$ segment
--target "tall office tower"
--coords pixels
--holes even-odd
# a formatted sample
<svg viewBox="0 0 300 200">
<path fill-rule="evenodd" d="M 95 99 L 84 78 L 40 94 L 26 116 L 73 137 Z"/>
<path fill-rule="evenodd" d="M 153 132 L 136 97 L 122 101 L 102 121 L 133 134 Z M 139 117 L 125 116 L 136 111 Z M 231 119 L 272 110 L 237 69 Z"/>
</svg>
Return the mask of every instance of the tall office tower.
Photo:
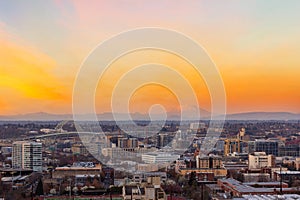
<svg viewBox="0 0 300 200">
<path fill-rule="evenodd" d="M 245 128 L 241 128 L 235 138 L 229 138 L 225 139 L 224 144 L 224 155 L 227 156 L 231 154 L 236 152 L 237 153 L 242 153 L 242 149 L 244 144 L 245 135 L 246 133 Z"/>
<path fill-rule="evenodd" d="M 205 156 L 203 157 L 198 155 L 197 157 L 196 155 L 196 167 L 202 169 L 216 169 L 221 168 L 223 163 L 222 162 L 222 157 L 216 156 Z"/>
<path fill-rule="evenodd" d="M 271 155 L 278 156 L 279 142 L 276 140 L 272 140 L 268 139 L 268 140 L 261 139 L 257 139 L 254 141 L 249 141 L 248 144 L 249 153 L 260 152 L 264 152 L 268 155 Z"/>
<path fill-rule="evenodd" d="M 205 123 L 201 123 L 197 122 L 195 123 L 190 123 L 190 129 L 194 131 L 198 131 L 197 130 L 205 128 Z"/>
<path fill-rule="evenodd" d="M 128 143 L 127 145 L 128 138 L 118 138 L 118 147 L 121 148 L 128 148 Z"/>
<path fill-rule="evenodd" d="M 127 141 L 127 146 L 130 148 L 137 148 L 138 146 L 138 139 L 136 138 L 129 138 Z"/>
<path fill-rule="evenodd" d="M 296 141 L 291 140 L 293 141 L 290 141 L 286 143 L 284 144 L 286 145 L 279 146 L 279 148 L 278 152 L 279 156 L 295 157 L 299 157 L 300 155 L 300 145 L 299 140 L 294 140 Z"/>
<path fill-rule="evenodd" d="M 156 140 L 156 146 L 159 147 L 164 147 L 168 145 L 170 143 L 171 143 L 174 137 L 175 136 L 168 133 L 159 133 L 158 135 L 157 133 Z"/>
<path fill-rule="evenodd" d="M 12 162 L 13 168 L 31 169 L 34 171 L 42 171 L 42 143 L 32 142 L 18 141 L 13 143 L 12 158 Z"/>
<path fill-rule="evenodd" d="M 236 152 L 237 153 L 241 153 L 241 141 L 238 139 L 225 139 L 224 148 L 224 156 L 227 156 L 231 154 Z"/>
</svg>

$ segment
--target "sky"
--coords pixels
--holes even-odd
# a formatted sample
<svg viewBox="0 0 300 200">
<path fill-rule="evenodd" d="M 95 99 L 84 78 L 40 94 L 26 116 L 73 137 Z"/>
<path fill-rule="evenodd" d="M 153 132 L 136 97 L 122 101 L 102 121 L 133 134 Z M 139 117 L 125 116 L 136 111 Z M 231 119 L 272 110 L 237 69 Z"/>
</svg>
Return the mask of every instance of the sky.
<svg viewBox="0 0 300 200">
<path fill-rule="evenodd" d="M 38 112 L 44 112 L 61 114 L 66 113 L 72 113 L 72 93 L 77 74 L 83 61 L 98 44 L 121 32 L 142 27 L 157 27 L 175 30 L 192 38 L 204 48 L 217 67 L 222 77 L 226 94 L 227 113 L 232 113 L 262 111 L 271 112 L 289 112 L 300 113 L 300 11 L 300 1 L 296 0 L 283 1 L 279 0 L 227 0 L 200 0 L 196 1 L 164 0 L 143 1 L 139 0 L 99 1 L 62 1 L 58 0 L 50 1 L 7 1 L 1 0 L 0 8 L 0 115 L 8 115 Z M 112 64 L 101 79 L 95 96 L 97 112 L 110 112 L 112 90 L 124 73 L 128 72 L 133 66 L 154 62 L 163 64 L 175 69 L 190 82 L 191 86 L 195 92 L 200 107 L 206 110 L 211 111 L 210 93 L 203 78 L 194 72 L 190 64 L 175 56 L 164 52 L 145 50 L 131 53 L 122 57 Z M 147 112 L 151 105 L 162 104 L 168 112 L 176 112 L 181 109 L 187 109 L 196 105 L 180 105 L 178 98 L 170 89 L 154 84 L 143 86 L 134 91 L 129 104 L 130 112 Z M 146 71 L 139 74 L 133 75 L 131 81 L 121 84 L 134 84 L 135 78 L 142 78 L 147 76 Z M 160 73 L 161 80 L 167 79 L 176 83 L 176 79 L 165 73 Z M 120 108 L 119 112 L 125 111 Z"/>
</svg>

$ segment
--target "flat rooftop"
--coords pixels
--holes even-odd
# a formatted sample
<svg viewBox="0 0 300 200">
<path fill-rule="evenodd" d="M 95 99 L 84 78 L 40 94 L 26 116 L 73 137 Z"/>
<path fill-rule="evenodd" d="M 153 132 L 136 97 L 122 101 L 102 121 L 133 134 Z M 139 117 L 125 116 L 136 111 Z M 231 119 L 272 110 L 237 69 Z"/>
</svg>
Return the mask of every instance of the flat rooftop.
<svg viewBox="0 0 300 200">
<path fill-rule="evenodd" d="M 289 200 L 300 199 L 300 195 L 296 194 L 286 194 L 282 195 L 244 195 L 240 198 L 233 198 L 233 200 L 278 200 L 276 199 L 285 200 Z"/>
<path fill-rule="evenodd" d="M 278 191 L 281 189 L 279 188 L 255 188 L 251 186 L 244 184 L 234 179 L 230 178 L 226 179 L 220 179 L 220 181 L 227 184 L 223 185 L 229 189 L 233 189 L 239 192 L 240 193 L 273 193 L 275 189 Z M 293 191 L 293 188 L 282 188 L 283 191 Z"/>
<path fill-rule="evenodd" d="M 300 171 L 283 171 L 279 172 L 281 171 L 276 171 L 277 174 L 284 175 L 300 175 Z"/>
<path fill-rule="evenodd" d="M 61 171 L 76 170 L 101 170 L 102 168 L 103 167 L 99 164 L 97 164 L 92 167 L 75 166 L 71 166 L 57 167 L 54 169 L 57 171 Z"/>
</svg>

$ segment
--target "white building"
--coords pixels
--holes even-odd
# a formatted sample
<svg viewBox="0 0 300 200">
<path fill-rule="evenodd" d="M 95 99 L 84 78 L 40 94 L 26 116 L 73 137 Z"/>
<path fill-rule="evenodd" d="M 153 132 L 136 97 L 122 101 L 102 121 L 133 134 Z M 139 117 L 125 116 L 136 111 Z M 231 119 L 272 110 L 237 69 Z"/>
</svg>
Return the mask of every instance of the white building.
<svg viewBox="0 0 300 200">
<path fill-rule="evenodd" d="M 42 171 L 42 143 L 32 142 L 18 141 L 13 143 L 12 158 L 12 164 L 13 168 L 31 169 L 34 171 Z"/>
<path fill-rule="evenodd" d="M 176 160 L 181 156 L 177 155 L 176 155 L 168 153 L 146 153 L 148 154 L 143 154 L 142 157 L 142 161 L 146 163 L 166 163 L 171 162 Z"/>
<path fill-rule="evenodd" d="M 194 123 L 190 123 L 190 129 L 196 131 L 199 129 L 205 128 L 205 123 L 201 123 L 198 122 Z"/>
<path fill-rule="evenodd" d="M 275 157 L 272 155 L 266 155 L 266 153 L 264 152 L 255 152 L 251 154 L 249 154 L 249 161 L 248 159 L 249 165 L 249 169 L 259 169 L 265 167 L 274 167 L 275 165 Z"/>
</svg>

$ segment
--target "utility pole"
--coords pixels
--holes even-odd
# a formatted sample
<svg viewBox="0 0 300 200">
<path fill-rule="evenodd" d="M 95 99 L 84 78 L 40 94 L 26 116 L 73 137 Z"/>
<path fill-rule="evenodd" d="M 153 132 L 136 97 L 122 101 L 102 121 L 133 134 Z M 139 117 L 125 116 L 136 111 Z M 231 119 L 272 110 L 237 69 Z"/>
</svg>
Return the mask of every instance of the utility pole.
<svg viewBox="0 0 300 200">
<path fill-rule="evenodd" d="M 282 163 L 281 161 L 280 170 L 280 193 L 282 196 Z"/>
<path fill-rule="evenodd" d="M 70 188 L 69 192 L 69 196 L 71 200 L 71 196 L 72 188 L 71 183 L 72 179 L 71 178 L 67 179 L 69 180 L 70 185 L 69 188 L 70 186 L 69 190 Z"/>
<path fill-rule="evenodd" d="M 205 184 L 201 183 L 201 200 L 204 200 L 204 185 Z"/>
<path fill-rule="evenodd" d="M 33 192 L 34 188 L 33 183 L 31 183 L 31 200 L 35 199 L 33 197 Z"/>
</svg>

